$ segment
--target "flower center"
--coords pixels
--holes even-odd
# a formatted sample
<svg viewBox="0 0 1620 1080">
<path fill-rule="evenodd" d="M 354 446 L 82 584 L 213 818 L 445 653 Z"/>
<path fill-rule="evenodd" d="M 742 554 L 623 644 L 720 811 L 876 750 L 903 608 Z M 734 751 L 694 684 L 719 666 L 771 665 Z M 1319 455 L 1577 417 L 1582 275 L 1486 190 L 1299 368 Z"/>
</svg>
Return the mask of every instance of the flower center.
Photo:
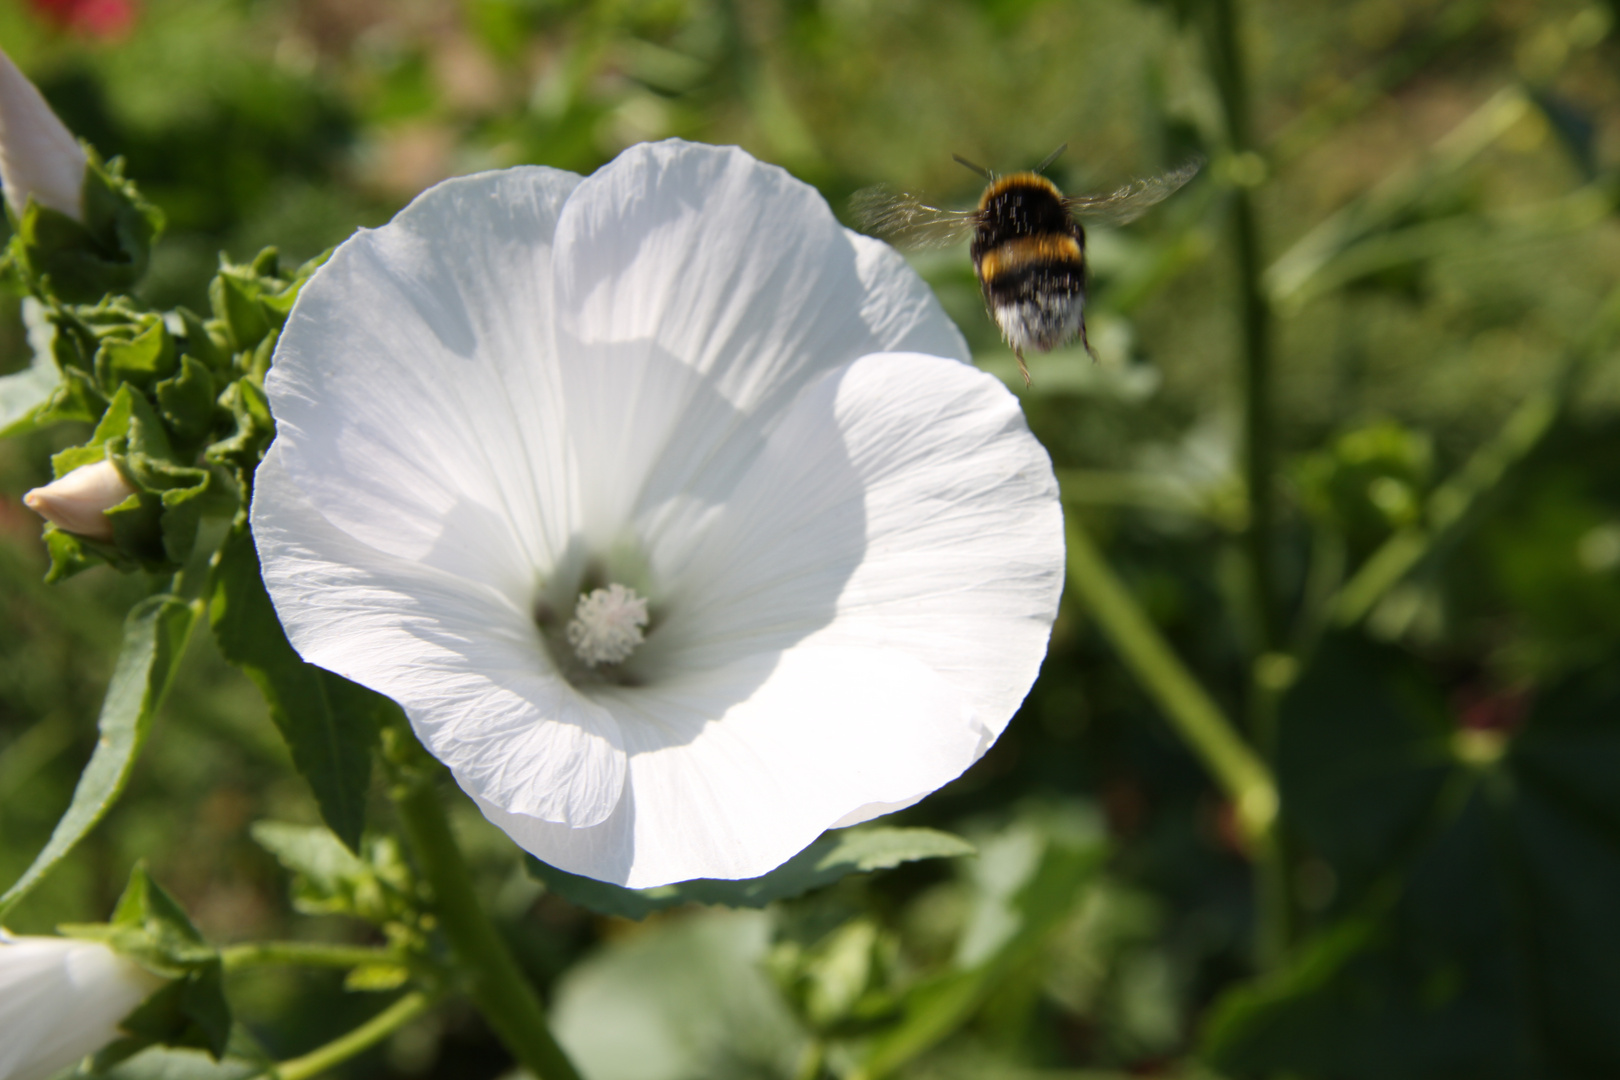
<svg viewBox="0 0 1620 1080">
<path fill-rule="evenodd" d="M 580 597 L 573 618 L 566 626 L 565 637 L 577 657 L 590 668 L 600 664 L 617 664 L 627 659 L 644 640 L 643 629 L 649 621 L 648 601 L 626 586 L 614 582 L 605 588 L 598 588 Z"/>
</svg>

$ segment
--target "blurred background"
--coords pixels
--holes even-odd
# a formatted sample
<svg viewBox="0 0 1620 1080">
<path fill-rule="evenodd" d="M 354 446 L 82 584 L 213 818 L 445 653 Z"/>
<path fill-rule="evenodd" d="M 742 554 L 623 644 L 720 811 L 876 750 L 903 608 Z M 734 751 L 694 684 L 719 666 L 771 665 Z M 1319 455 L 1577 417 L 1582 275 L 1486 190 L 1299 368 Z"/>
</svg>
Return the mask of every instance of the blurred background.
<svg viewBox="0 0 1620 1080">
<path fill-rule="evenodd" d="M 1008 172 L 1070 146 L 1048 172 L 1066 191 L 1100 190 L 1204 156 L 1201 175 L 1136 225 L 1090 232 L 1092 359 L 1076 348 L 1033 358 L 1027 391 L 983 306 L 964 247 L 912 256 L 987 367 L 1010 382 L 1058 467 L 1068 514 L 1091 534 L 1155 625 L 1275 767 L 1283 794 L 1282 871 L 1262 933 L 1255 862 L 1228 804 L 1074 595 L 1066 599 L 1041 680 L 999 744 L 962 779 L 901 817 L 972 838 L 980 855 L 857 878 L 763 913 L 686 909 L 635 922 L 585 913 L 526 877 L 513 847 L 463 803 L 457 813 L 491 903 L 592 1080 L 846 1076 L 870 1046 L 887 1047 L 879 1075 L 914 1077 L 1594 1077 L 1620 1075 L 1620 367 L 1612 348 L 1620 273 L 1620 3 L 1583 0 L 1163 0 L 0 0 L 0 42 L 73 130 L 126 167 L 169 221 L 142 292 L 153 304 L 201 309 L 220 251 L 239 261 L 272 243 L 296 263 L 388 217 L 420 190 L 450 175 L 529 162 L 589 172 L 634 142 L 671 136 L 738 145 L 819 187 L 841 216 L 856 189 L 888 183 L 942 206 L 972 206 L 982 185 L 952 154 Z M 253 820 L 319 820 L 256 693 L 199 634 L 122 807 L 11 918 L 17 932 L 104 918 L 138 856 L 217 943 L 272 937 L 365 942 L 364 923 L 295 913 L 283 870 L 247 833 Z M 47 588 L 39 523 L 18 500 L 83 433 L 58 430 L 0 445 L 0 884 L 17 877 L 44 843 L 89 753 L 123 612 L 147 585 L 102 568 Z M 252 970 L 229 988 L 246 1033 L 280 1058 L 307 1051 L 375 1013 L 389 995 L 345 992 L 337 974 Z M 511 1063 L 470 1007 L 449 1005 L 333 1074 L 351 1077 L 495 1077 Z M 1258 317 L 1269 358 L 1271 591 L 1256 591 L 1243 540 L 1257 512 L 1244 478 L 1245 367 Z M 0 302 L 0 374 L 29 363 L 16 300 Z M 1232 129 L 1231 87 L 1246 88 L 1247 128 Z"/>
</svg>

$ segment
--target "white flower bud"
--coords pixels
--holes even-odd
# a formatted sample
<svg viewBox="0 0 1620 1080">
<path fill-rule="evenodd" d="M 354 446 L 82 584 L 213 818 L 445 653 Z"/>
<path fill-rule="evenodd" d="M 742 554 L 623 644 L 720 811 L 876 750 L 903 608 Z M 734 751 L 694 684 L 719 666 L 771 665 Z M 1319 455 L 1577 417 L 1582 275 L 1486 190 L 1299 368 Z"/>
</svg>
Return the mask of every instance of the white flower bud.
<svg viewBox="0 0 1620 1080">
<path fill-rule="evenodd" d="M 19 216 L 25 209 L 30 196 L 41 205 L 60 212 L 76 220 L 83 222 L 82 191 L 87 157 L 75 138 L 57 117 L 37 89 L 4 53 L 0 50 L 0 180 L 6 201 Z"/>
<path fill-rule="evenodd" d="M 42 1080 L 119 1038 L 121 1021 L 164 981 L 102 943 L 57 937 L 14 937 L 0 929 L 0 1080 Z"/>
<path fill-rule="evenodd" d="M 65 476 L 45 486 L 28 491 L 23 498 L 25 505 L 60 528 L 95 540 L 108 541 L 113 540 L 113 528 L 105 513 L 135 492 L 109 459 L 75 468 Z"/>
</svg>

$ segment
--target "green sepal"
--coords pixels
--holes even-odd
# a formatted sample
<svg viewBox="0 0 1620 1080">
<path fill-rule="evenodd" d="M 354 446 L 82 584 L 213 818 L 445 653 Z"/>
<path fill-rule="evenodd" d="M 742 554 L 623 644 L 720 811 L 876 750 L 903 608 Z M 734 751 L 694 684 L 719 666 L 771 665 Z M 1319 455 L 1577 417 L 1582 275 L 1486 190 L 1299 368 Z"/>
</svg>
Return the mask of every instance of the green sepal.
<svg viewBox="0 0 1620 1080">
<path fill-rule="evenodd" d="M 142 198 L 133 184 L 122 176 L 120 161 L 103 164 L 92 148 L 85 146 L 87 157 L 82 196 L 83 223 L 31 200 L 15 222 L 10 254 L 33 291 L 74 303 L 89 303 L 109 293 L 128 293 L 145 273 L 152 245 L 164 225 L 161 212 Z"/>
<path fill-rule="evenodd" d="M 72 937 L 99 940 L 170 982 L 125 1018 L 121 1025 L 130 1035 L 102 1052 L 112 1060 L 122 1059 L 152 1044 L 204 1048 L 217 1060 L 224 1052 L 230 1034 L 231 1014 L 223 992 L 223 968 L 218 952 L 207 943 L 175 900 L 150 879 L 143 864 L 137 864 L 108 924 L 61 926 L 61 932 Z"/>
<path fill-rule="evenodd" d="M 303 285 L 329 256 L 327 252 L 303 264 L 288 278 L 282 278 L 278 251 L 267 247 L 249 264 L 232 264 L 222 258 L 220 270 L 210 285 L 209 294 L 215 322 L 220 326 L 229 347 L 236 353 L 243 372 L 261 381 L 268 366 L 276 335 L 284 325 Z"/>
<path fill-rule="evenodd" d="M 32 416 L 32 423 L 35 428 L 62 421 L 97 423 L 108 407 L 108 400 L 99 390 L 90 376 L 78 368 L 63 368 L 61 381 L 48 399 Z"/>
<path fill-rule="evenodd" d="M 190 310 L 182 307 L 175 311 L 184 329 L 184 347 L 186 354 L 195 357 L 213 371 L 225 371 L 230 367 L 232 355 L 223 327 L 216 322 L 211 326 Z"/>
<path fill-rule="evenodd" d="M 149 314 L 120 332 L 110 333 L 103 338 L 95 356 L 94 369 L 99 384 L 105 390 L 129 381 L 144 389 L 174 373 L 178 362 L 178 354 L 174 340 L 160 315 Z"/>
<path fill-rule="evenodd" d="M 29 343 L 35 354 L 33 368 L 55 373 L 54 384 L 35 407 L 12 421 L 0 435 L 18 435 L 62 421 L 97 423 L 108 404 L 93 378 L 94 333 L 89 326 L 65 309 L 51 306 L 30 298 L 24 302 L 24 320 L 27 325 Z M 20 376 L 7 376 L 9 381 Z"/>
<path fill-rule="evenodd" d="M 126 383 L 118 389 L 88 444 L 64 450 L 51 459 L 58 479 L 81 466 L 109 459 L 134 491 L 126 500 L 105 512 L 114 534 L 111 545 L 51 528 L 48 545 L 54 560 L 46 580 L 57 581 L 101 559 L 124 571 L 137 566 L 155 572 L 174 572 L 188 559 L 213 477 L 208 470 L 178 463 L 164 424 L 146 397 Z"/>
<path fill-rule="evenodd" d="M 265 290 L 253 271 L 225 264 L 210 284 L 209 295 L 215 317 L 224 327 L 228 341 L 234 351 L 251 353 L 272 329 L 271 313 L 260 300 Z"/>
<path fill-rule="evenodd" d="M 245 502 L 250 492 L 253 473 L 275 433 L 275 427 L 266 396 L 261 386 L 247 378 L 232 381 L 219 397 L 218 404 L 232 415 L 236 426 L 232 434 L 208 447 L 204 457 L 209 463 L 229 470 L 236 479 Z"/>
<path fill-rule="evenodd" d="M 207 436 L 214 427 L 217 409 L 215 381 L 204 363 L 188 355 L 181 358 L 179 373 L 156 384 L 155 394 L 160 412 L 172 435 L 182 444 L 195 445 Z"/>
</svg>

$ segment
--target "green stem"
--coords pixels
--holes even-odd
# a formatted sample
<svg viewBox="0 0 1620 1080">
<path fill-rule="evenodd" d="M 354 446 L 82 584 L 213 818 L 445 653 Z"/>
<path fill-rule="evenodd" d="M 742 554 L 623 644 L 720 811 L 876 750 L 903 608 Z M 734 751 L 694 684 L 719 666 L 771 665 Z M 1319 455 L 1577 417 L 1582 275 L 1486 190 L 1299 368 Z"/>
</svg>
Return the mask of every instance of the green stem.
<svg viewBox="0 0 1620 1080">
<path fill-rule="evenodd" d="M 1159 473 L 1076 469 L 1060 469 L 1057 476 L 1065 503 L 1110 506 L 1128 506 L 1172 512 L 1199 517 L 1211 516 L 1198 497 L 1185 485 Z"/>
<path fill-rule="evenodd" d="M 399 955 L 388 949 L 364 946 L 347 946 L 297 942 L 261 942 L 230 946 L 221 950 L 221 957 L 227 972 L 256 966 L 275 965 L 352 968 L 375 964 L 396 964 L 404 962 Z"/>
<path fill-rule="evenodd" d="M 1278 804 L 1275 784 L 1265 764 L 1251 750 L 1204 688 L 1180 661 L 1071 514 L 1066 525 L 1068 582 L 1136 678 L 1235 805 L 1241 823 L 1251 841 L 1264 839 L 1272 829 Z"/>
<path fill-rule="evenodd" d="M 422 872 L 433 893 L 433 910 L 468 983 L 470 995 L 510 1053 L 538 1080 L 580 1080 L 580 1076 L 549 1030 L 539 997 L 518 966 L 475 894 L 469 869 L 454 838 L 436 786 L 439 772 L 402 722 L 385 729 L 385 756 L 394 772 L 391 795 Z"/>
<path fill-rule="evenodd" d="M 1272 480 L 1274 471 L 1274 420 L 1271 390 L 1271 334 L 1269 305 L 1262 288 L 1263 265 L 1257 220 L 1250 192 L 1243 184 L 1262 180 L 1265 166 L 1254 155 L 1244 58 L 1240 47 L 1235 0 L 1211 0 L 1207 30 L 1208 51 L 1226 125 L 1228 148 L 1234 162 L 1250 160 L 1254 167 L 1234 168 L 1234 175 L 1243 174 L 1231 194 L 1231 226 L 1241 305 L 1242 395 L 1245 423 L 1244 470 L 1250 517 L 1245 537 L 1260 652 L 1274 652 L 1281 639 L 1275 564 L 1276 499 Z"/>
<path fill-rule="evenodd" d="M 278 1080 L 308 1080 L 370 1048 L 432 1007 L 433 998 L 418 991 L 404 996 L 369 1021 L 308 1054 L 279 1064 L 271 1075 Z"/>
</svg>

